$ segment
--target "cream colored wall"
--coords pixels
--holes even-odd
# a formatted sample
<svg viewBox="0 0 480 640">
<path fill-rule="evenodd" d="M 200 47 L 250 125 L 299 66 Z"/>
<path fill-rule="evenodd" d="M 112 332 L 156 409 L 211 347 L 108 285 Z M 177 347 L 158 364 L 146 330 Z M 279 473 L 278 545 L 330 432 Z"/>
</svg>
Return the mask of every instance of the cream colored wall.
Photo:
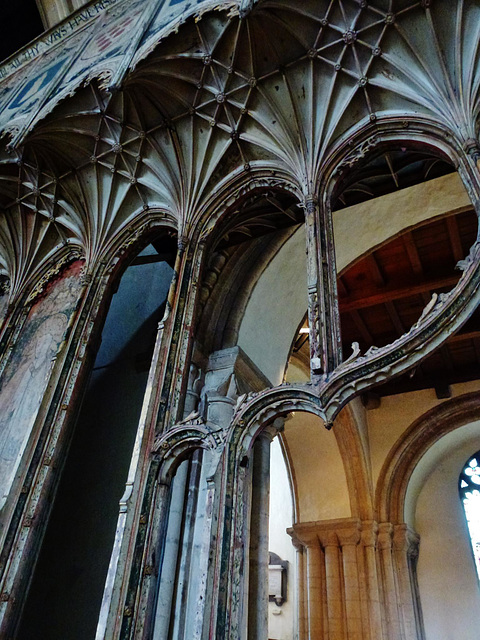
<svg viewBox="0 0 480 640">
<path fill-rule="evenodd" d="M 372 476 L 375 485 L 385 460 L 390 450 L 397 440 L 414 421 L 428 410 L 441 403 L 443 400 L 438 400 L 433 389 L 419 391 L 391 396 L 382 398 L 379 409 L 367 411 L 367 415 Z M 480 389 L 480 381 L 471 381 L 473 382 L 452 385 L 452 398 L 463 394 Z"/>
<path fill-rule="evenodd" d="M 350 517 L 351 511 L 346 479 L 344 468 L 334 433 L 326 430 L 320 418 L 310 414 L 297 412 L 291 419 L 286 422 L 284 436 L 287 447 L 296 489 L 298 522 L 305 522 Z"/>
<path fill-rule="evenodd" d="M 480 421 L 458 429 L 447 435 L 431 447 L 417 473 L 421 477 L 413 479 L 416 485 L 423 481 L 416 505 L 415 518 L 415 528 L 421 537 L 418 565 L 418 580 L 427 640 L 478 640 L 480 625 L 480 589 L 474 565 L 468 532 L 458 492 L 458 479 L 464 462 L 480 448 Z"/>
<path fill-rule="evenodd" d="M 405 230 L 447 213 L 454 214 L 471 207 L 471 202 L 458 174 L 452 173 L 372 200 L 334 212 L 333 217 L 336 252 L 337 268 L 340 273 L 349 265 L 371 249 L 398 235 Z"/>
<path fill-rule="evenodd" d="M 289 351 L 297 329 L 307 311 L 307 290 L 304 229 L 301 227 L 276 255 L 263 273 L 252 293 L 239 332 L 238 344 L 271 381 L 274 386 L 282 382 Z"/>
<path fill-rule="evenodd" d="M 418 499 L 423 488 L 429 477 L 434 471 L 439 460 L 449 456 L 453 452 L 459 449 L 475 452 L 480 448 L 480 420 L 446 434 L 429 449 L 418 463 L 413 472 L 410 478 L 405 498 L 405 521 L 414 528 L 416 527 L 415 514 Z M 468 457 L 468 451 L 465 457 Z"/>
<path fill-rule="evenodd" d="M 290 536 L 286 533 L 286 529 L 292 526 L 294 521 L 293 502 L 288 475 L 279 439 L 275 438 L 271 446 L 270 498 L 269 517 L 269 551 L 274 552 L 289 563 L 287 571 L 287 600 L 279 607 L 274 602 L 270 602 L 268 607 L 269 611 L 268 636 L 270 640 L 294 640 L 294 618 L 296 603 L 295 593 L 296 553 Z"/>
</svg>

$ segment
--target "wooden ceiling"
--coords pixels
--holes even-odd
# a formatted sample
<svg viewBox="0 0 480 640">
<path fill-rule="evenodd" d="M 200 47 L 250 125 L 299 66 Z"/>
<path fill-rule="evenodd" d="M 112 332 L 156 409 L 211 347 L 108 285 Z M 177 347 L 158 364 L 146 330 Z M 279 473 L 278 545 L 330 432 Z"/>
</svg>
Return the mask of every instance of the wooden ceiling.
<svg viewBox="0 0 480 640">
<path fill-rule="evenodd" d="M 434 294 L 449 292 L 457 283 L 461 275 L 455 265 L 466 256 L 477 237 L 478 221 L 473 208 L 455 215 L 445 216 L 402 234 L 371 252 L 342 273 L 338 280 L 338 290 L 342 340 L 343 357 L 347 358 L 352 352 L 352 344 L 358 341 L 362 354 L 372 346 L 381 347 L 391 343 L 408 331 L 419 318 Z M 450 173 L 455 169 L 444 159 L 432 156 L 419 149 L 384 150 L 360 168 L 356 167 L 342 182 L 341 191 L 336 198 L 334 209 L 340 209 Z M 444 345 L 413 370 L 376 388 L 376 395 L 388 395 L 427 388 L 435 388 L 439 397 L 448 397 L 448 385 L 480 378 L 480 310 L 477 310 L 458 333 L 450 337 Z M 292 354 L 308 368 L 309 358 L 308 334 L 299 333 Z"/>
<path fill-rule="evenodd" d="M 351 267 L 338 279 L 339 301 L 344 357 L 349 357 L 352 342 L 358 342 L 363 352 L 373 345 L 380 347 L 393 342 L 410 328 L 418 319 L 433 293 L 447 292 L 455 286 L 461 274 L 455 267 L 458 261 L 466 256 L 477 235 L 477 219 L 473 209 L 454 216 L 445 217 L 403 234 L 369 254 Z M 452 383 L 479 378 L 480 371 L 480 312 L 477 310 L 460 332 L 453 336 L 438 350 L 413 371 L 378 388 L 378 393 L 385 395 L 423 388 L 436 388 L 439 394 Z"/>
</svg>

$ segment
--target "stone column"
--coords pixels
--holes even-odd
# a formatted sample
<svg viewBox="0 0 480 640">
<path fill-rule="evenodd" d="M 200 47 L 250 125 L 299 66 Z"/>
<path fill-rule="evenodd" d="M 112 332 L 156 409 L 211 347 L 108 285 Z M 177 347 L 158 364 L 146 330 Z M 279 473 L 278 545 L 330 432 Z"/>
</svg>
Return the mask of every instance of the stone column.
<svg viewBox="0 0 480 640">
<path fill-rule="evenodd" d="M 417 565 L 418 561 L 420 537 L 416 534 L 413 533 L 411 537 L 408 553 L 408 562 L 410 574 L 412 593 L 416 623 L 416 628 L 418 637 L 424 640 L 425 636 L 425 631 L 419 589 L 417 574 Z"/>
<path fill-rule="evenodd" d="M 385 614 L 386 628 L 388 640 L 401 640 L 400 621 L 394 570 L 392 551 L 392 546 L 393 526 L 389 523 L 382 523 L 379 525 L 378 546 L 380 553 L 380 562 L 382 570 L 384 601 L 385 606 L 384 608 Z"/>
<path fill-rule="evenodd" d="M 307 573 L 306 568 L 306 552 L 298 539 L 294 535 L 292 541 L 292 542 L 296 550 L 297 582 L 297 592 L 296 623 L 295 627 L 297 630 L 296 640 L 307 640 L 307 636 L 306 632 L 308 619 L 307 614 L 306 589 L 306 577 Z"/>
<path fill-rule="evenodd" d="M 324 610 L 325 563 L 324 555 L 315 528 L 315 523 L 306 524 L 295 524 L 288 532 L 293 537 L 294 541 L 299 541 L 304 547 L 303 555 L 304 559 L 304 591 L 304 606 L 299 611 L 300 616 L 304 615 L 305 623 L 300 627 L 299 640 L 323 640 L 325 628 L 324 621 L 326 617 Z"/>
<path fill-rule="evenodd" d="M 304 200 L 306 228 L 307 254 L 307 277 L 309 304 L 310 349 L 311 368 L 314 374 L 325 373 L 332 371 L 341 363 L 341 342 L 339 314 L 337 300 L 337 280 L 332 217 L 329 208 L 318 202 L 315 194 L 308 194 Z"/>
<path fill-rule="evenodd" d="M 398 597 L 401 614 L 401 619 L 403 630 L 403 638 L 406 640 L 421 640 L 421 629 L 417 629 L 417 617 L 415 611 L 413 580 L 409 559 L 409 555 L 413 552 L 414 547 L 418 546 L 419 538 L 416 534 L 411 531 L 406 524 L 394 525 L 393 538 L 393 542 L 394 556 L 398 587 Z"/>
<path fill-rule="evenodd" d="M 185 637 L 186 616 L 189 609 L 188 604 L 188 592 L 191 579 L 191 573 L 193 542 L 197 512 L 198 495 L 202 462 L 202 451 L 197 449 L 192 454 L 187 482 L 183 519 L 183 528 L 179 553 L 179 559 L 176 580 L 174 618 L 172 637 L 180 639 Z"/>
<path fill-rule="evenodd" d="M 174 593 L 176 584 L 176 571 L 181 533 L 185 492 L 189 466 L 187 460 L 179 465 L 172 484 L 170 506 L 167 529 L 162 562 L 154 624 L 153 640 L 164 640 L 168 637 Z"/>
<path fill-rule="evenodd" d="M 359 522 L 351 528 L 345 529 L 340 529 L 337 534 L 342 550 L 343 570 L 343 574 L 345 597 L 345 606 L 347 633 L 348 640 L 363 640 L 362 619 L 362 615 L 360 598 L 359 579 L 357 556 L 357 546 L 360 540 L 360 531 Z"/>
<path fill-rule="evenodd" d="M 253 446 L 252 493 L 250 531 L 249 583 L 248 588 L 249 593 L 248 602 L 248 640 L 267 640 L 268 634 L 268 591 L 269 531 L 268 527 L 269 517 L 270 448 L 271 436 L 268 432 L 262 432 L 257 438 Z"/>
<path fill-rule="evenodd" d="M 337 533 L 333 530 L 324 530 L 319 533 L 320 539 L 324 548 L 327 596 L 328 630 L 328 636 L 329 640 L 344 640 L 344 619 L 341 572 L 340 551 Z"/>
<path fill-rule="evenodd" d="M 377 569 L 376 544 L 377 538 L 377 524 L 373 521 L 366 521 L 362 523 L 361 541 L 363 554 L 363 572 L 364 574 L 362 582 L 364 586 L 361 593 L 365 592 L 366 598 L 366 605 L 368 620 L 368 630 L 367 637 L 371 640 L 380 640 L 384 637 L 383 635 L 381 609 L 378 574 Z"/>
<path fill-rule="evenodd" d="M 323 553 L 316 535 L 309 540 L 307 547 L 307 569 L 308 591 L 307 607 L 308 617 L 308 636 L 309 640 L 316 640 L 324 637 L 323 608 L 323 588 L 322 579 L 324 560 Z"/>
</svg>

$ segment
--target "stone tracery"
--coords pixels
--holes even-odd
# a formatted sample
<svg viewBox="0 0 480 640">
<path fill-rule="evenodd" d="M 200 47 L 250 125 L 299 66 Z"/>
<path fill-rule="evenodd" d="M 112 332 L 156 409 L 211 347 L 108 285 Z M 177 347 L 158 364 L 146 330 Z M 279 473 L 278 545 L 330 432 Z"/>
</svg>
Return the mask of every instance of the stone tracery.
<svg viewBox="0 0 480 640">
<path fill-rule="evenodd" d="M 151 12 L 134 24 L 128 51 L 104 64 L 100 57 L 84 78 L 90 84 L 80 89 L 78 76 L 68 80 L 86 61 L 81 60 L 33 104 L 28 118 L 21 114 L 3 127 L 13 135 L 0 163 L 0 265 L 10 281 L 10 300 L 14 303 L 24 299 L 53 263 L 68 254 L 85 256 L 88 292 L 97 296 L 96 314 L 114 261 L 120 237 L 150 215 L 176 226 L 181 239 L 171 313 L 158 340 L 166 363 L 156 362 L 156 377 L 165 384 L 148 408 L 156 429 L 155 455 L 176 437 L 221 450 L 226 442 L 233 448 L 245 424 L 256 433 L 279 417 L 298 409 L 315 412 L 330 426 L 344 405 L 356 395 L 414 365 L 455 331 L 479 303 L 478 242 L 461 265 L 464 276 L 449 296 L 435 298 L 416 326 L 388 347 L 341 359 L 333 234 L 329 199 L 334 185 L 381 145 L 411 143 L 434 147 L 457 165 L 474 203 L 478 202 L 477 133 L 479 86 L 478 6 L 472 0 L 459 0 L 456 12 L 445 10 L 445 4 L 399 0 L 395 2 L 343 0 L 331 3 L 266 1 L 255 3 L 221 3 L 220 11 L 202 13 L 183 22 L 177 35 L 149 37 L 157 16 L 152 3 Z M 312 382 L 255 391 L 236 407 L 228 435 L 217 438 L 205 422 L 182 425 L 184 382 L 180 374 L 169 387 L 173 371 L 184 371 L 194 347 L 191 332 L 200 327 L 197 339 L 209 330 L 209 312 L 218 312 L 224 296 L 215 288 L 225 254 L 209 263 L 210 279 L 205 273 L 212 238 L 252 234 L 251 224 L 278 230 L 278 211 L 297 225 L 302 205 L 307 222 Z M 269 202 L 265 215 L 243 209 L 248 190 Z M 226 348 L 238 333 L 238 317 L 222 323 L 232 333 L 217 347 Z M 296 202 L 284 206 L 272 200 L 282 189 L 295 194 Z M 147 480 L 143 476 L 134 487 L 141 494 Z M 71 52 L 83 39 L 75 35 L 69 44 Z M 204 338 L 208 356 L 214 347 L 209 338 Z M 239 619 L 232 621 L 229 633 L 235 635 Z M 118 3 L 115 14 L 121 20 L 123 3 Z M 90 29 L 88 38 L 93 38 L 100 23 Z M 282 244 L 278 238 L 272 252 Z"/>
</svg>

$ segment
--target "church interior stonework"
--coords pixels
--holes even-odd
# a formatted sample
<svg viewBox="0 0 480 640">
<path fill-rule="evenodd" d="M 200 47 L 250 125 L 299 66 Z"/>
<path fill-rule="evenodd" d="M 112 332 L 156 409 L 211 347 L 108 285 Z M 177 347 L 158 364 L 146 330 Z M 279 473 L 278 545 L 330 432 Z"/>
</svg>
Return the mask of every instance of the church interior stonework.
<svg viewBox="0 0 480 640">
<path fill-rule="evenodd" d="M 477 640 L 480 636 L 480 97 L 480 0 L 91 0 L 21 0 L 13 23 L 2 19 L 4 61 L 0 63 L 0 639 L 14 640 Z"/>
</svg>

